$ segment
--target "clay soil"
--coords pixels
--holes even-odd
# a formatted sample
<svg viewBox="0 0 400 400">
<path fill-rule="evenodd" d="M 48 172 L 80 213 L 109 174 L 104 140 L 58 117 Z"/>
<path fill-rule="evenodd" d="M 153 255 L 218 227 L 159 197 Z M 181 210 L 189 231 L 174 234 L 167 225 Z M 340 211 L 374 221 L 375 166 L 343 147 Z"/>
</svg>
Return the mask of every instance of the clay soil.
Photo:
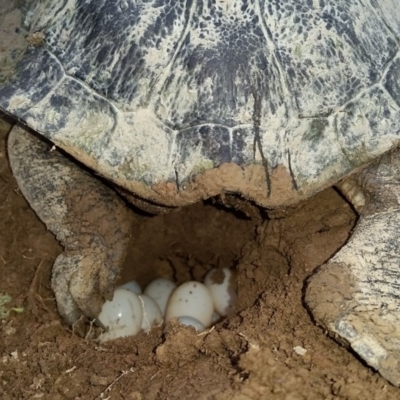
<svg viewBox="0 0 400 400">
<path fill-rule="evenodd" d="M 152 217 L 136 213 L 130 252 L 120 282 L 134 278 L 144 285 L 157 276 L 171 277 L 178 282 L 202 278 L 210 267 L 228 267 L 236 269 L 238 298 L 236 313 L 206 332 L 198 334 L 190 328 L 174 326 L 165 331 L 160 328 L 129 338 L 102 345 L 79 337 L 59 319 L 49 282 L 52 263 L 62 250 L 53 236 L 38 219 L 21 194 L 9 168 L 5 147 L 10 124 L 0 120 L 0 295 L 10 295 L 13 300 L 2 307 L 9 312 L 0 323 L 0 399 L 108 399 L 112 400 L 171 399 L 399 399 L 400 392 L 360 361 L 356 355 L 336 342 L 314 323 L 302 300 L 308 277 L 346 242 L 357 220 L 355 213 L 334 189 L 326 190 L 284 216 L 275 214 L 270 218 L 249 218 L 209 202 L 180 209 L 166 215 Z"/>
</svg>

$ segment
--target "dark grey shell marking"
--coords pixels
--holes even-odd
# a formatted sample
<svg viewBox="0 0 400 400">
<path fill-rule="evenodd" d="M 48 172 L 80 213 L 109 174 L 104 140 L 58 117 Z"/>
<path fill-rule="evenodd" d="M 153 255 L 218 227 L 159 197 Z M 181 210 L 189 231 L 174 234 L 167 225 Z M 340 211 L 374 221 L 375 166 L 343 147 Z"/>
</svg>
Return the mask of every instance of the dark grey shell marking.
<svg viewBox="0 0 400 400">
<path fill-rule="evenodd" d="M 109 178 L 129 186 L 129 181 L 139 181 L 149 185 L 170 180 L 182 188 L 193 175 L 229 162 L 241 165 L 262 163 L 268 171 L 282 164 L 291 172 L 295 189 L 320 188 L 327 182 L 337 179 L 383 153 L 397 143 L 400 133 L 400 8 L 395 0 L 288 0 L 284 2 L 276 0 L 145 1 L 83 0 L 43 0 L 26 2 L 22 11 L 27 32 L 44 31 L 45 46 L 29 47 L 17 67 L 18 73 L 10 80 L 0 79 L 0 108 L 14 115 Z"/>
</svg>

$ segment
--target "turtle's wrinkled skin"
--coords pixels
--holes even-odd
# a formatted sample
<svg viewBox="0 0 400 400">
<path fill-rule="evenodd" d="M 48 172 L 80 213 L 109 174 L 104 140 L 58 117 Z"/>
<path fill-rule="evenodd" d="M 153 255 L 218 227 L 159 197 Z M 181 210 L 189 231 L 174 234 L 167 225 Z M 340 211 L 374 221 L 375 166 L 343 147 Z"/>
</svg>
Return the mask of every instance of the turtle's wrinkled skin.
<svg viewBox="0 0 400 400">
<path fill-rule="evenodd" d="M 169 0 L 31 0 L 27 1 L 7 0 L 0 5 L 0 109 L 23 123 L 11 132 L 9 142 L 10 163 L 24 195 L 43 222 L 56 234 L 66 250 L 55 262 L 52 282 L 61 315 L 71 325 L 82 315 L 95 318 L 103 301 L 111 296 L 129 235 L 129 217 L 124 204 L 112 189 L 103 187 L 92 175 L 58 153 L 21 126 L 30 127 L 141 203 L 155 209 L 176 207 L 221 194 L 234 193 L 263 207 L 276 208 L 292 205 L 335 183 L 360 213 L 359 223 L 350 241 L 310 280 L 305 299 L 316 320 L 353 349 L 393 384 L 400 386 L 400 157 L 396 149 L 400 136 L 400 8 L 395 0 Z"/>
</svg>

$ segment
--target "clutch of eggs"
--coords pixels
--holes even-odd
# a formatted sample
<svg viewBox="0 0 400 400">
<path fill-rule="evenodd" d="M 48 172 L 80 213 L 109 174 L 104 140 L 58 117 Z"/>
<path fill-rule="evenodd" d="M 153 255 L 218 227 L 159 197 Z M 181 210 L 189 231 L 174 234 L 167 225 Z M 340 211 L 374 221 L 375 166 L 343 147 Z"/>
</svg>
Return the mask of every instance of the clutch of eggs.
<svg viewBox="0 0 400 400">
<path fill-rule="evenodd" d="M 222 317 L 229 315 L 233 312 L 236 300 L 235 283 L 235 275 L 230 269 L 213 269 L 208 272 L 203 283 L 192 281 L 186 282 L 178 286 L 169 279 L 159 278 L 151 282 L 142 293 L 140 286 L 136 281 L 131 281 L 120 286 L 115 290 L 113 299 L 104 303 L 98 319 L 107 330 L 98 339 L 103 342 L 126 336 L 134 336 L 142 330 L 148 332 L 154 326 L 159 326 L 163 323 L 168 323 L 172 318 L 176 318 L 184 325 L 193 326 L 199 333 L 214 324 Z"/>
</svg>

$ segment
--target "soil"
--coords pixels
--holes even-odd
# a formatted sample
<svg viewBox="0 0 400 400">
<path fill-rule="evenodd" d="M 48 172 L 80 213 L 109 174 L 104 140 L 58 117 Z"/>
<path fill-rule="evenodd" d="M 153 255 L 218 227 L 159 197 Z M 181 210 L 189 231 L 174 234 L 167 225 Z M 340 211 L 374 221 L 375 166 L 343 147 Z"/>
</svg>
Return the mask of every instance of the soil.
<svg viewBox="0 0 400 400">
<path fill-rule="evenodd" d="M 227 267 L 236 269 L 238 300 L 235 314 L 221 321 L 211 329 L 198 335 L 192 328 L 173 325 L 163 332 L 162 328 L 110 343 L 102 344 L 80 338 L 60 320 L 49 283 L 52 263 L 62 249 L 53 236 L 38 219 L 21 194 L 9 168 L 5 147 L 10 124 L 0 120 L 0 294 L 11 296 L 12 300 L 2 308 L 9 311 L 0 324 L 0 398 L 5 399 L 108 399 L 112 400 L 167 399 L 364 399 L 399 399 L 400 392 L 359 360 L 357 356 L 333 340 L 314 323 L 302 300 L 307 279 L 346 242 L 358 218 L 347 202 L 333 189 L 326 190 L 287 213 L 275 213 L 273 218 L 250 218 L 210 201 L 179 209 L 168 214 L 151 217 L 136 212 L 130 251 L 120 282 L 135 278 L 144 286 L 153 278 L 161 276 L 172 278 L 179 283 L 192 279 L 202 279 L 210 267 Z"/>
</svg>

